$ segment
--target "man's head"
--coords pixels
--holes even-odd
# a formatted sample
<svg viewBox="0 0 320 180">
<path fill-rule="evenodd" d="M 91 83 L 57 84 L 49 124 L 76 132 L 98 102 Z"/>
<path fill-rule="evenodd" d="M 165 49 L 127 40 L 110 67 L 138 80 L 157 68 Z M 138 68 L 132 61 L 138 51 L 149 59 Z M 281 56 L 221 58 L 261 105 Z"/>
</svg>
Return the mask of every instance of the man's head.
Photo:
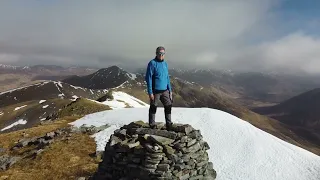
<svg viewBox="0 0 320 180">
<path fill-rule="evenodd" d="M 159 60 L 163 60 L 165 55 L 165 48 L 161 46 L 160 46 L 158 47 L 157 47 L 156 51 L 156 55 Z"/>
</svg>

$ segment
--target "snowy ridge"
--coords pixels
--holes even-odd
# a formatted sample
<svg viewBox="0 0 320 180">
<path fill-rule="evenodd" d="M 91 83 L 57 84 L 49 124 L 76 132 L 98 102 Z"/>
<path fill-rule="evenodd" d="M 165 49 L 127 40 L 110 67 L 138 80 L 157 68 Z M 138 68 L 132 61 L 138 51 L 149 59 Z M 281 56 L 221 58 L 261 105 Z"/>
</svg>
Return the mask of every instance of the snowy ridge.
<svg viewBox="0 0 320 180">
<path fill-rule="evenodd" d="M 21 119 L 17 121 L 18 122 L 13 123 L 10 125 L 0 130 L 2 131 L 6 130 L 18 125 L 24 125 L 28 122 L 25 120 Z"/>
<path fill-rule="evenodd" d="M 172 113 L 172 119 L 174 123 L 190 124 L 195 128 L 200 130 L 204 138 L 208 143 L 210 147 L 208 151 L 210 161 L 213 162 L 214 168 L 217 172 L 217 180 L 223 180 L 227 179 L 238 180 L 287 180 L 291 179 L 308 180 L 319 180 L 320 174 L 320 157 L 310 152 L 286 142 L 253 126 L 249 123 L 222 111 L 206 108 L 173 108 Z M 97 144 L 97 151 L 103 151 L 110 136 L 114 131 L 124 125 L 134 121 L 142 120 L 147 122 L 148 112 L 148 107 L 143 108 L 127 108 L 105 111 L 87 115 L 71 124 L 78 127 L 84 124 L 98 126 L 109 124 L 110 128 L 93 135 Z M 164 122 L 163 108 L 159 108 L 156 117 L 156 122 Z"/>
</svg>

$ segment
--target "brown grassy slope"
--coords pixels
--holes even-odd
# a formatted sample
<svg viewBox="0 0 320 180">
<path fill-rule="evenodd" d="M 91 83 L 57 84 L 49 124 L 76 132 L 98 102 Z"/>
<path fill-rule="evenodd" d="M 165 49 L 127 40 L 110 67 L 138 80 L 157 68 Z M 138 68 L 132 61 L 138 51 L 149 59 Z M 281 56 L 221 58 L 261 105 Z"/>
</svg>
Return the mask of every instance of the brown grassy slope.
<svg viewBox="0 0 320 180">
<path fill-rule="evenodd" d="M 90 156 L 91 154 L 95 153 L 96 146 L 94 139 L 85 134 L 75 134 L 67 141 L 57 140 L 47 149 L 35 159 L 24 159 L 13 166 L 8 170 L 4 172 L 0 172 L 0 177 L 8 177 L 8 179 L 22 180 L 47 179 L 75 179 L 78 177 L 92 175 L 96 170 L 98 165 L 98 161 Z M 44 125 L 27 129 L 0 135 L 0 146 L 7 148 L 11 147 L 15 141 L 21 139 L 23 134 L 27 134 L 31 137 L 45 135 L 45 133 L 50 132 L 63 127 L 70 126 L 67 124 L 80 117 L 67 117 L 62 120 L 57 121 L 52 124 Z"/>
<path fill-rule="evenodd" d="M 80 98 L 79 97 L 76 101 L 72 102 L 69 104 L 64 108 L 61 111 L 57 112 L 59 118 L 62 118 L 66 116 L 81 116 L 93 113 L 111 109 L 109 106 L 97 103 L 86 99 Z"/>
<path fill-rule="evenodd" d="M 17 88 L 23 86 L 25 86 L 38 83 L 44 81 L 42 80 L 33 80 L 33 75 L 15 74 L 0 74 L 0 92 L 3 92 L 8 90 Z"/>
</svg>

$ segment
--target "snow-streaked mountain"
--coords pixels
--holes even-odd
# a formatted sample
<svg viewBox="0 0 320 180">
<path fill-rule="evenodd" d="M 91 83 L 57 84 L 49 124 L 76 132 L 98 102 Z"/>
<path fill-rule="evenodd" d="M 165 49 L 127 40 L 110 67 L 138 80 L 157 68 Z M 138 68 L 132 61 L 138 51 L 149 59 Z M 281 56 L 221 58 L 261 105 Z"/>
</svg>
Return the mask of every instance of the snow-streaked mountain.
<svg viewBox="0 0 320 180">
<path fill-rule="evenodd" d="M 104 89 L 98 90 L 93 90 L 76 86 L 71 85 L 58 81 L 47 81 L 27 86 L 21 87 L 4 92 L 0 92 L 0 108 L 6 106 L 34 100 L 42 100 L 58 98 L 61 99 L 73 99 L 74 94 L 79 97 L 89 98 L 96 99 L 105 94 L 108 90 Z"/>
<path fill-rule="evenodd" d="M 172 119 L 174 123 L 190 124 L 195 128 L 200 130 L 204 138 L 208 143 L 210 147 L 209 154 L 210 161 L 214 163 L 214 169 L 217 170 L 217 179 L 222 180 L 228 179 L 237 180 L 287 180 L 291 179 L 308 180 L 319 180 L 320 176 L 320 157 L 310 152 L 281 140 L 228 113 L 214 109 L 204 108 L 173 108 L 172 115 Z M 88 126 L 94 125 L 98 127 L 107 124 L 111 126 L 105 130 L 93 135 L 97 144 L 97 151 L 103 151 L 110 136 L 118 128 L 133 121 L 143 120 L 147 123 L 148 112 L 148 108 L 124 108 L 113 110 L 100 112 L 88 115 L 70 124 L 79 127 L 84 124 Z M 156 122 L 164 122 L 163 108 L 159 108 L 156 118 Z"/>
<path fill-rule="evenodd" d="M 111 67 L 100 69 L 96 72 L 85 76 L 72 76 L 63 80 L 63 82 L 71 84 L 77 86 L 94 89 L 101 89 L 112 88 L 117 87 L 129 82 L 130 81 L 143 81 L 143 77 L 136 74 L 126 72 L 126 71 L 121 68 L 117 66 L 111 66 Z"/>
</svg>

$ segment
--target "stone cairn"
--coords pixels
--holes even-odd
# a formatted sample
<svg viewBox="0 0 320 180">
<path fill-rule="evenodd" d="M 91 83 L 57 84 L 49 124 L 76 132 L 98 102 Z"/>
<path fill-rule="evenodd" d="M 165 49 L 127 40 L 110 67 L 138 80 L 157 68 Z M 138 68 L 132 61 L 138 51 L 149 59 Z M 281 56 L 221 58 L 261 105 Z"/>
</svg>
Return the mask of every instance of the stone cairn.
<svg viewBox="0 0 320 180">
<path fill-rule="evenodd" d="M 148 180 L 152 179 L 173 180 L 214 180 L 216 177 L 216 172 L 213 168 L 213 164 L 209 160 L 208 153 L 209 145 L 203 139 L 200 130 L 196 130 L 191 126 L 187 124 L 174 124 L 171 131 L 165 130 L 164 123 L 157 123 L 156 129 L 150 129 L 148 124 L 141 121 L 137 121 L 124 126 L 114 131 L 107 144 L 97 171 L 92 178 L 94 179 L 131 180 Z"/>
</svg>

